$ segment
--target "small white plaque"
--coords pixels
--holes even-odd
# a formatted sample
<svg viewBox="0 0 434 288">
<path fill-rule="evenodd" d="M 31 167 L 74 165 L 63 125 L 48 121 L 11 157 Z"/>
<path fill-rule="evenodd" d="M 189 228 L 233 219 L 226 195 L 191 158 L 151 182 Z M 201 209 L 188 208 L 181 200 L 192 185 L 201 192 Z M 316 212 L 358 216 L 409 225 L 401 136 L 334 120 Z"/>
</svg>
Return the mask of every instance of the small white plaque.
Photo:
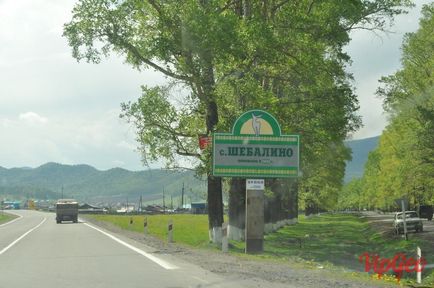
<svg viewBox="0 0 434 288">
<path fill-rule="evenodd" d="M 264 190 L 265 186 L 265 182 L 264 179 L 246 179 L 246 189 L 249 190 Z"/>
</svg>

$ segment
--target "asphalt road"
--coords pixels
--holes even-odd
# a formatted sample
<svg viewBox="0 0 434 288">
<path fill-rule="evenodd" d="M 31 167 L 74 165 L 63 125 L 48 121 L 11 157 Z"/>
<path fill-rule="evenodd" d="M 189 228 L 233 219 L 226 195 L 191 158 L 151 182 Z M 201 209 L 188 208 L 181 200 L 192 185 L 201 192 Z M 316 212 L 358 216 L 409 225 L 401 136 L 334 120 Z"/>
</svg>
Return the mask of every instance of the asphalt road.
<svg viewBox="0 0 434 288">
<path fill-rule="evenodd" d="M 369 222 L 381 222 L 385 224 L 387 228 L 388 229 L 393 230 L 394 213 L 380 214 L 372 212 L 370 212 L 363 216 L 368 219 Z M 420 233 L 414 233 L 414 231 L 410 231 L 409 233 L 413 233 L 416 236 L 425 236 L 425 234 L 434 234 L 434 221 L 429 221 L 425 219 L 422 219 L 424 232 Z"/>
<path fill-rule="evenodd" d="M 247 287 L 267 287 L 258 283 L 253 283 L 248 279 L 231 279 L 223 278 L 190 263 L 184 262 L 171 255 L 164 255 L 153 253 L 153 249 L 142 244 L 80 221 L 76 224 L 70 223 L 56 224 L 54 214 L 41 212 L 21 210 L 12 212 L 20 216 L 18 220 L 5 225 L 0 225 L 0 288 L 17 288 L 40 287 L 49 288 L 86 287 L 99 288 L 122 287 L 126 288 L 135 287 L 165 287 L 169 288 L 186 287 L 220 287 L 224 288 Z"/>
</svg>

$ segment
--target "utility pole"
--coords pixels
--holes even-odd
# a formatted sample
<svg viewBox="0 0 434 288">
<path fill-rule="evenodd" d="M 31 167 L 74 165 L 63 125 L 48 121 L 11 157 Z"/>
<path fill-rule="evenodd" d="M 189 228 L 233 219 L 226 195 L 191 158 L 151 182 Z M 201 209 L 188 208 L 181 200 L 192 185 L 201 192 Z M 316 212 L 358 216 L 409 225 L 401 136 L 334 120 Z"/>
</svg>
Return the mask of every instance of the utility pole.
<svg viewBox="0 0 434 288">
<path fill-rule="evenodd" d="M 142 195 L 140 195 L 139 205 L 139 209 L 138 209 L 141 214 L 142 210 Z"/>
<path fill-rule="evenodd" d="M 126 214 L 128 214 L 128 205 L 129 207 L 128 202 L 128 195 L 126 198 Z"/>
<path fill-rule="evenodd" d="M 184 207 L 184 181 L 183 183 L 181 197 L 181 209 L 185 208 Z"/>
<path fill-rule="evenodd" d="M 64 199 L 64 187 L 62 183 L 61 192 L 61 198 Z"/>
<path fill-rule="evenodd" d="M 173 210 L 173 196 L 171 193 L 171 210 Z"/>
</svg>

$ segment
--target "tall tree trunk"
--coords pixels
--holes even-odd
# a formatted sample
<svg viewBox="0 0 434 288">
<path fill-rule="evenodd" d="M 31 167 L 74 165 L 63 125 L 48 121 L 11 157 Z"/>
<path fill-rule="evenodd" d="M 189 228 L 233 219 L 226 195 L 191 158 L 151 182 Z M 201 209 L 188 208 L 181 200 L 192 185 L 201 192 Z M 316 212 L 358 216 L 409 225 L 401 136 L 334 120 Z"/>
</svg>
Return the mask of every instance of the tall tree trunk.
<svg viewBox="0 0 434 288">
<path fill-rule="evenodd" d="M 218 112 L 218 107 L 214 96 L 215 82 L 212 49 L 205 49 L 199 53 L 199 54 L 203 67 L 201 78 L 199 85 L 202 95 L 201 99 L 206 106 L 206 123 L 207 135 L 211 135 L 219 121 Z M 223 221 L 223 208 L 222 185 L 221 178 L 208 175 L 208 213 L 210 237 L 213 243 L 217 244 L 221 243 L 222 233 L 221 229 Z M 203 4 L 205 7 L 208 3 L 208 1 L 204 1 Z"/>
<path fill-rule="evenodd" d="M 283 180 L 281 179 L 274 179 L 270 180 L 271 187 L 272 193 L 273 191 L 274 196 L 271 200 L 272 202 L 272 206 L 270 207 L 272 211 L 271 223 L 275 224 L 276 223 L 281 220 L 282 220 L 282 213 L 283 213 L 282 209 L 283 207 L 281 202 L 282 202 L 285 197 L 283 196 L 288 194 L 287 188 Z"/>
<path fill-rule="evenodd" d="M 269 199 L 267 205 L 269 210 L 266 214 L 266 216 L 268 212 L 268 219 L 266 219 L 267 227 L 267 232 L 272 231 L 278 229 L 284 225 L 291 223 L 296 222 L 298 217 L 298 189 L 297 180 L 289 179 L 274 179 L 270 181 L 271 189 L 273 191 L 274 197 Z M 287 221 L 291 219 L 293 221 Z"/>
<path fill-rule="evenodd" d="M 215 243 L 221 243 L 221 229 L 223 221 L 224 221 L 223 216 L 222 186 L 221 177 L 208 176 L 208 189 L 207 193 L 208 203 L 208 209 L 209 231 L 211 240 Z"/>
<path fill-rule="evenodd" d="M 221 243 L 222 233 L 221 227 L 224 220 L 223 217 L 223 207 L 222 186 L 221 177 L 214 177 L 208 174 L 208 192 L 207 190 L 208 203 L 209 234 L 212 242 L 217 244 Z M 207 116 L 206 120 L 207 130 L 208 134 L 211 134 L 218 122 L 218 115 L 217 104 L 213 100 L 209 100 L 207 107 Z"/>
<path fill-rule="evenodd" d="M 298 180 L 296 179 L 294 180 L 290 179 L 292 180 L 288 180 L 289 188 L 289 197 L 288 202 L 289 200 L 288 207 L 288 214 L 287 218 L 296 221 L 298 220 Z"/>
<path fill-rule="evenodd" d="M 245 194 L 246 192 L 245 179 L 239 178 L 232 178 L 230 182 L 229 199 L 229 226 L 228 237 L 229 239 L 239 241 L 244 240 L 245 236 Z"/>
</svg>

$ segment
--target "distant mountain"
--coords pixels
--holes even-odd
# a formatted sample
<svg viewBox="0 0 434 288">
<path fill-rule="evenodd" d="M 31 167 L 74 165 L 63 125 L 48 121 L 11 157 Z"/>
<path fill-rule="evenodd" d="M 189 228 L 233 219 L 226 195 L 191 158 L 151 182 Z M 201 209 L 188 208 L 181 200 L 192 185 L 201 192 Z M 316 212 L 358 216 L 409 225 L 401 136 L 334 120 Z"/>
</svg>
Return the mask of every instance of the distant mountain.
<svg viewBox="0 0 434 288">
<path fill-rule="evenodd" d="M 346 146 L 352 149 L 352 160 L 347 163 L 344 180 L 345 183 L 349 182 L 353 178 L 358 178 L 363 176 L 364 166 L 368 158 L 369 152 L 375 149 L 378 145 L 380 136 L 368 138 L 363 139 L 346 141 Z"/>
<path fill-rule="evenodd" d="M 76 198 L 82 201 L 101 202 L 124 202 L 127 196 L 131 201 L 135 201 L 142 195 L 144 201 L 161 199 L 163 187 L 167 196 L 166 200 L 169 201 L 171 194 L 174 198 L 180 196 L 183 183 L 185 183 L 186 195 L 206 195 L 206 182 L 195 178 L 193 172 L 173 172 L 159 169 L 140 171 L 131 171 L 120 168 L 115 168 L 104 171 L 98 170 L 88 165 L 64 165 L 56 163 L 47 163 L 36 168 L 25 167 L 8 169 L 0 166 L 0 198 L 16 198 L 57 199 L 61 197 L 63 188 L 64 197 Z M 362 176 L 364 167 L 370 152 L 378 146 L 379 136 L 365 139 L 347 141 L 346 145 L 352 149 L 352 160 L 347 163 L 344 181 L 348 182 L 353 178 Z"/>
<path fill-rule="evenodd" d="M 0 166 L 0 197 L 4 196 L 27 198 L 52 199 L 60 198 L 63 190 L 64 197 L 76 198 L 83 201 L 98 200 L 98 202 L 107 202 L 125 201 L 126 197 L 134 201 L 143 195 L 144 201 L 162 198 L 163 187 L 169 199 L 171 194 L 175 197 L 180 195 L 183 183 L 185 183 L 186 191 L 191 194 L 206 191 L 205 182 L 195 178 L 193 172 L 175 172 L 164 170 L 131 171 L 120 168 L 115 168 L 104 171 L 100 171 L 89 165 L 64 165 L 56 163 L 48 163 L 36 168 L 15 168 L 7 169 Z"/>
</svg>

